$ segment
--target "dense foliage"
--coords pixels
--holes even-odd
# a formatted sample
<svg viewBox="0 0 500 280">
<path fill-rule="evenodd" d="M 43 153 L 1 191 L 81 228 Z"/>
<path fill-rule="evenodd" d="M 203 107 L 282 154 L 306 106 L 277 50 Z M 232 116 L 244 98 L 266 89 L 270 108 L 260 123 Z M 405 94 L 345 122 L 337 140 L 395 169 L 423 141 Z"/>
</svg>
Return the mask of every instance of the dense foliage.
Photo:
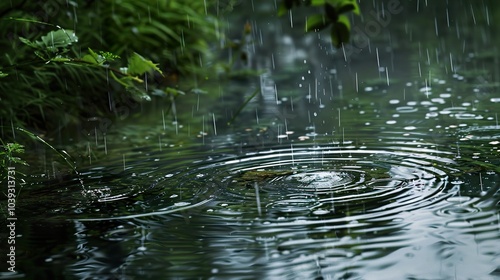
<svg viewBox="0 0 500 280">
<path fill-rule="evenodd" d="M 0 41 L 0 102 L 0 122 L 3 151 L 1 156 L 11 162 L 17 162 L 13 154 L 23 151 L 8 143 L 15 142 L 15 135 L 7 132 L 16 128 L 33 130 L 49 139 L 63 127 L 69 124 L 77 124 L 87 119 L 111 115 L 120 116 L 119 104 L 130 104 L 144 100 L 151 100 L 151 96 L 177 96 L 185 93 L 179 86 L 179 76 L 199 77 L 211 71 L 203 61 L 214 55 L 212 46 L 231 48 L 232 41 L 225 40 L 223 24 L 218 15 L 225 10 L 230 10 L 239 0 L 187 0 L 183 1 L 153 0 L 138 1 L 134 0 L 73 1 L 59 0 L 37 1 L 14 0 L 0 2 L 0 32 L 6 40 Z M 348 0 L 285 1 L 281 2 L 280 14 L 300 5 L 324 7 L 324 13 L 311 16 L 307 22 L 306 31 L 316 31 L 330 26 L 333 43 L 338 46 L 349 41 L 350 25 L 344 13 L 351 12 L 360 13 L 356 1 Z M 231 72 L 232 64 L 227 63 L 225 73 Z M 213 66 L 220 67 L 224 63 L 214 63 Z M 245 27 L 245 35 L 251 31 Z"/>
<path fill-rule="evenodd" d="M 44 1 L 9 1 L 0 3 L 0 13 L 3 19 L 0 23 L 1 33 L 9 39 L 0 42 L 3 55 L 0 60 L 0 95 L 3 105 L 0 109 L 0 124 L 36 128 L 40 131 L 49 132 L 68 123 L 76 123 L 82 118 L 113 112 L 113 105 L 121 99 L 148 99 L 154 88 L 146 83 L 147 78 L 158 85 L 157 95 L 166 92 L 167 87 L 176 88 L 178 74 L 196 73 L 203 55 L 207 53 L 208 43 L 218 36 L 216 18 L 206 12 L 210 1 L 138 1 L 129 0 L 111 1 L 85 1 L 81 3 L 62 0 Z M 129 67 L 135 61 L 155 61 L 154 65 L 160 64 L 163 69 L 156 68 L 158 74 L 164 70 L 165 75 L 148 75 L 152 69 L 143 69 L 142 73 L 122 71 L 121 66 Z M 111 76 L 118 76 L 113 83 Z"/>
</svg>

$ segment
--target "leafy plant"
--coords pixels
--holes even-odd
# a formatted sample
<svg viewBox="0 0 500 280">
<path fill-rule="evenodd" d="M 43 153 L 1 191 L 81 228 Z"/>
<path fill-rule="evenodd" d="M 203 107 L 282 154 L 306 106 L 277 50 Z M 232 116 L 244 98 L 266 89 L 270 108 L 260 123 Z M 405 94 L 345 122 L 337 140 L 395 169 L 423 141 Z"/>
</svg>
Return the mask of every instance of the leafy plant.
<svg viewBox="0 0 500 280">
<path fill-rule="evenodd" d="M 14 163 L 16 164 L 27 165 L 26 161 L 17 156 L 17 155 L 25 153 L 24 152 L 24 146 L 18 143 L 14 142 L 9 142 L 5 143 L 4 141 L 0 139 L 0 158 L 1 166 L 2 170 L 5 170 L 7 166 L 8 166 Z"/>
<path fill-rule="evenodd" d="M 330 32 L 332 43 L 335 47 L 339 48 L 350 41 L 350 33 L 351 27 L 349 17 L 345 14 L 352 12 L 357 15 L 360 15 L 360 10 L 356 0 L 283 0 L 282 4 L 277 14 L 282 15 L 294 7 L 298 7 L 304 4 L 304 6 L 323 6 L 324 10 L 322 14 L 315 14 L 307 18 L 306 24 L 305 28 L 306 32 L 315 31 L 319 31 L 324 29 L 330 27 Z"/>
<path fill-rule="evenodd" d="M 4 180 L 6 177 L 6 170 L 8 170 L 8 167 L 14 164 L 19 164 L 25 166 L 29 166 L 26 160 L 18 156 L 25 153 L 25 146 L 15 141 L 9 142 L 5 142 L 0 138 L 0 169 L 1 167 L 0 176 L 0 180 Z M 39 136 L 25 129 L 18 127 L 12 129 L 18 131 L 39 143 L 41 143 L 47 147 L 66 162 L 67 166 L 71 167 L 71 171 L 78 175 L 79 175 L 74 162 L 71 157 L 66 151 L 57 149 Z M 25 175 L 21 172 L 17 171 L 18 174 Z"/>
<path fill-rule="evenodd" d="M 148 0 L 144 1 L 124 0 L 84 1 L 86 3 L 66 2 L 62 6 L 59 0 L 47 0 L 41 7 L 38 2 L 23 1 L 14 4 L 0 3 L 1 18 L 0 29 L 7 39 L 0 42 L 0 47 L 3 51 L 0 60 L 0 99 L 4 106 L 0 106 L 0 124 L 12 120 L 14 126 L 34 128 L 43 132 L 53 131 L 69 123 L 77 123 L 82 119 L 116 113 L 114 106 L 124 100 L 151 100 L 151 95 L 178 96 L 184 93 L 179 87 L 179 76 L 187 75 L 196 79 L 198 75 L 206 76 L 209 69 L 203 66 L 205 56 L 210 56 L 209 42 L 221 39 L 223 35 L 221 22 L 209 12 L 216 8 L 218 13 L 232 8 L 235 1 L 208 0 L 204 1 L 192 0 L 181 1 L 161 0 Z M 66 29 L 59 26 L 74 26 L 74 29 Z M 60 110 L 63 103 L 65 110 Z"/>
<path fill-rule="evenodd" d="M 122 65 L 119 56 L 110 52 L 95 51 L 88 47 L 88 54 L 75 52 L 72 48 L 78 43 L 78 38 L 74 31 L 58 27 L 58 30 L 51 31 L 37 39 L 30 39 L 19 37 L 20 43 L 34 50 L 37 59 L 16 63 L 4 68 L 0 78 L 15 74 L 18 80 L 5 80 L 0 86 L 4 93 L 10 93 L 17 90 L 19 94 L 1 97 L 9 106 L 4 109 L 0 109 L 0 116 L 10 118 L 17 126 L 24 127 L 23 123 L 43 127 L 48 113 L 53 116 L 60 104 L 68 105 L 63 118 L 56 118 L 69 122 L 76 122 L 80 115 L 78 107 L 71 104 L 82 104 L 90 102 L 98 113 L 100 108 L 105 108 L 105 98 L 93 99 L 91 93 L 88 98 L 78 92 L 74 95 L 58 94 L 68 88 L 69 81 L 77 81 L 80 89 L 90 88 L 88 92 L 97 93 L 102 91 L 102 83 L 107 81 L 107 75 L 111 76 L 118 84 L 123 86 L 132 97 L 138 101 L 151 99 L 144 87 L 138 86 L 144 83 L 142 76 L 149 72 L 156 72 L 163 75 L 158 65 L 136 53 L 131 54 L 126 65 Z M 37 123 L 37 118 L 32 117 L 39 114 L 41 122 Z M 28 21 L 24 19 L 12 19 L 16 21 Z"/>
</svg>

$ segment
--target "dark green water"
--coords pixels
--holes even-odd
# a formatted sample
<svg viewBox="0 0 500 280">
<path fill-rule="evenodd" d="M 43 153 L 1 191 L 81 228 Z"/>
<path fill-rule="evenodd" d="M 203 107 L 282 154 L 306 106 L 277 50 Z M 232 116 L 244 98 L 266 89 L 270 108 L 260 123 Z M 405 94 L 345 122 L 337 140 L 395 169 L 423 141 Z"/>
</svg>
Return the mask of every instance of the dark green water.
<svg viewBox="0 0 500 280">
<path fill-rule="evenodd" d="M 16 205 L 16 275 L 2 272 L 0 278 L 61 279 L 355 279 L 500 279 L 500 155 L 500 78 L 498 38 L 499 7 L 492 1 L 452 1 L 432 4 L 422 1 L 401 1 L 402 12 L 395 13 L 379 31 L 374 27 L 376 11 L 381 11 L 383 2 L 363 1 L 363 20 L 356 18 L 353 29 L 357 49 L 333 50 L 325 33 L 306 35 L 302 34 L 303 17 L 295 15 L 292 29 L 288 18 L 275 19 L 273 7 L 257 3 L 236 7 L 253 13 L 228 18 L 235 27 L 227 32 L 237 35 L 246 19 L 252 24 L 253 40 L 248 46 L 252 67 L 266 70 L 261 76 L 204 85 L 211 94 L 192 95 L 176 102 L 175 116 L 170 105 L 146 105 L 103 131 L 102 121 L 86 121 L 69 144 L 78 163 L 80 176 L 66 174 L 62 163 L 55 163 L 50 150 L 34 154 L 40 164 L 29 173 Z M 259 87 L 261 92 L 228 127 L 227 123 L 241 104 Z M 6 248 L 8 234 L 2 230 L 1 248 Z M 370 43 L 363 45 L 363 29 Z M 1 254 L 2 269 L 6 263 L 6 254 Z"/>
</svg>

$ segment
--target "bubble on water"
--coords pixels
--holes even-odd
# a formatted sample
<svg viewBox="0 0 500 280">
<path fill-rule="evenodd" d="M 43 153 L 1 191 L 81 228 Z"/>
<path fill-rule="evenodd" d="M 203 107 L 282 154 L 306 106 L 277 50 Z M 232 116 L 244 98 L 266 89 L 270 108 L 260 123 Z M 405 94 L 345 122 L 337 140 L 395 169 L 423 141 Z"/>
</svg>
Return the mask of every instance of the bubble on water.
<svg viewBox="0 0 500 280">
<path fill-rule="evenodd" d="M 365 92 L 369 92 L 373 91 L 373 87 L 366 87 L 364 88 Z"/>
<path fill-rule="evenodd" d="M 430 113 L 426 113 L 426 118 L 433 118 L 438 116 L 439 114 L 436 112 L 428 112 Z"/>
<path fill-rule="evenodd" d="M 399 104 L 400 102 L 400 101 L 396 99 L 391 99 L 393 100 L 389 100 L 389 104 Z"/>
<path fill-rule="evenodd" d="M 418 110 L 418 108 L 411 106 L 400 106 L 402 107 L 397 107 L 396 110 L 400 113 L 408 113 L 417 112 Z"/>
<path fill-rule="evenodd" d="M 494 97 L 496 98 L 491 98 L 490 101 L 494 103 L 499 103 L 500 101 L 500 97 Z"/>
<path fill-rule="evenodd" d="M 419 89 L 420 92 L 425 93 L 430 93 L 432 89 L 431 87 L 427 86 L 425 87 L 423 87 Z"/>
<path fill-rule="evenodd" d="M 439 98 L 433 98 L 430 100 L 434 103 L 445 104 L 445 100 L 441 97 Z"/>
<path fill-rule="evenodd" d="M 174 206 L 179 207 L 181 207 L 186 206 L 192 204 L 188 202 L 178 202 L 174 204 Z"/>
<path fill-rule="evenodd" d="M 403 128 L 406 130 L 414 130 L 418 128 L 414 126 L 413 126 L 407 126 Z"/>
<path fill-rule="evenodd" d="M 465 119 L 463 120 L 468 119 L 482 119 L 482 117 L 480 116 L 476 116 L 475 114 L 467 113 L 457 113 L 459 114 L 455 114 L 455 118 L 460 119 Z"/>
<path fill-rule="evenodd" d="M 395 124 L 398 122 L 395 120 L 390 120 L 386 121 L 386 124 Z"/>
<path fill-rule="evenodd" d="M 317 215 L 324 215 L 330 213 L 330 210 L 320 209 L 318 209 L 312 212 L 314 213 L 312 214 Z"/>
</svg>

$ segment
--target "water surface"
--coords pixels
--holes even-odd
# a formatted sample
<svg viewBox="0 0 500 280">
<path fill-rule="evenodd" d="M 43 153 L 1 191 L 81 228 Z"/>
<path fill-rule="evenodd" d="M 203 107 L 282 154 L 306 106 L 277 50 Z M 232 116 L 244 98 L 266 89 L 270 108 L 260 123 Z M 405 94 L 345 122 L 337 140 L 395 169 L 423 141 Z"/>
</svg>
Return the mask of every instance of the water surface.
<svg viewBox="0 0 500 280">
<path fill-rule="evenodd" d="M 272 6 L 258 6 L 249 18 L 236 17 L 235 22 L 249 20 L 253 28 L 252 67 L 263 70 L 261 75 L 207 85 L 216 94 L 200 94 L 176 102 L 175 112 L 169 104 L 144 107 L 139 118 L 132 116 L 116 122 L 104 135 L 94 119 L 81 125 L 90 134 L 75 136 L 70 145 L 82 148 L 74 156 L 79 162 L 79 174 L 56 175 L 60 165 L 51 162 L 51 151 L 45 151 L 39 167 L 42 171 L 27 175 L 27 185 L 18 201 L 17 275 L 1 274 L 4 278 L 20 276 L 54 279 L 62 277 L 73 279 L 197 278 L 354 279 L 498 279 L 500 275 L 500 192 L 500 126 L 499 55 L 493 20 L 499 13 L 491 1 L 459 1 L 446 4 L 431 4 L 426 1 L 404 1 L 402 13 L 393 16 L 387 26 L 369 38 L 370 44 L 347 56 L 330 46 L 325 33 L 304 36 L 301 28 L 291 28 L 289 18 L 271 19 L 264 17 L 274 11 Z M 356 19 L 354 24 L 362 30 L 382 7 L 382 1 L 362 4 L 364 19 Z M 237 109 L 256 89 L 260 92 L 234 120 Z M 296 15 L 296 27 L 304 19 Z"/>
</svg>

